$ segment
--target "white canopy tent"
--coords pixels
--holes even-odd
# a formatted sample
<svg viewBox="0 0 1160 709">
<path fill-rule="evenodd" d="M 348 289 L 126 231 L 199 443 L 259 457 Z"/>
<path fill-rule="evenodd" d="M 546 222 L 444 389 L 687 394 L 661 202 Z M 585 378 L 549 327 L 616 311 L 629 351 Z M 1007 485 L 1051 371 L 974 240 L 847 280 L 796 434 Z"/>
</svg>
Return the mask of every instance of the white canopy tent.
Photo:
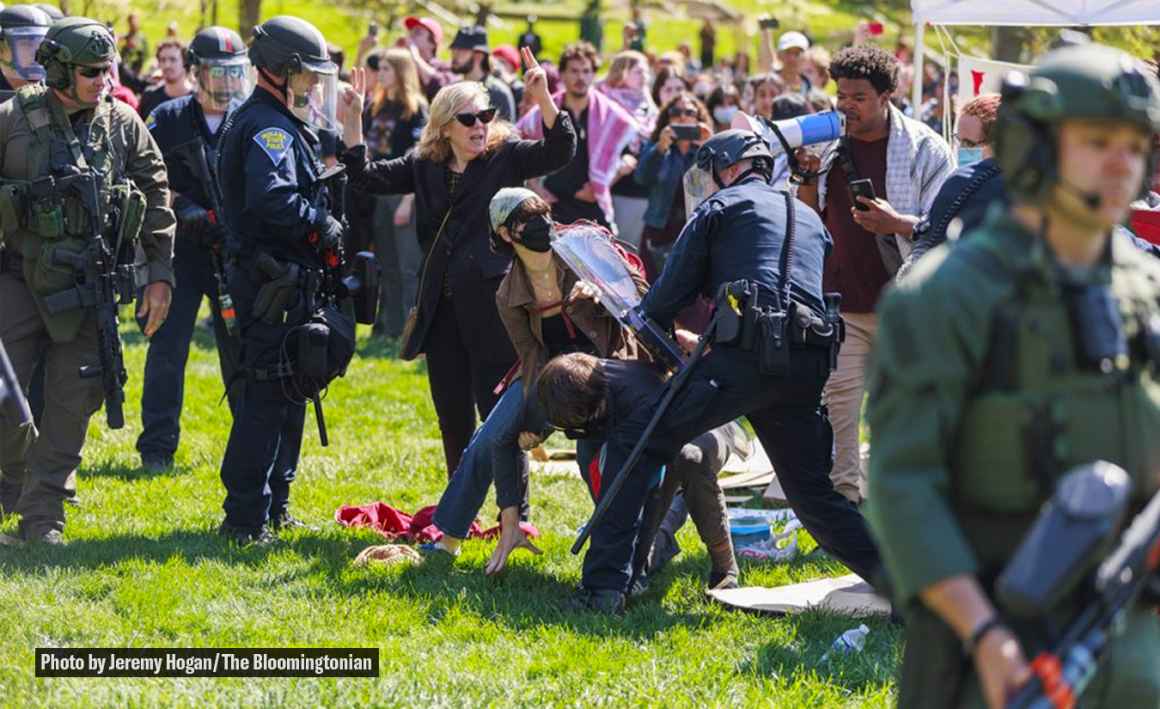
<svg viewBox="0 0 1160 709">
<path fill-rule="evenodd" d="M 925 28 L 927 24 L 941 25 L 1022 26 L 1104 26 L 1127 25 L 1160 25 L 1160 0 L 911 0 L 912 14 L 916 29 L 914 60 L 915 66 L 912 101 L 915 106 L 921 105 Z"/>
</svg>

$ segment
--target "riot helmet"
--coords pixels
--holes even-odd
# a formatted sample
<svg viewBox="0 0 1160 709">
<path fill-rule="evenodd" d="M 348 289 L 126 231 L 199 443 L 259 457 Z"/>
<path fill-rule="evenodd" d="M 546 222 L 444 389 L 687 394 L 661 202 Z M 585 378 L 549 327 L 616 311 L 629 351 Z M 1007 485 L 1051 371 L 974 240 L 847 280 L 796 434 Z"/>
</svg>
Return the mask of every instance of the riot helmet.
<svg viewBox="0 0 1160 709">
<path fill-rule="evenodd" d="M 52 23 L 50 16 L 38 7 L 31 5 L 13 5 L 4 8 L 0 13 L 0 64 L 26 82 L 40 82 L 46 77 L 44 68 L 36 59 L 36 53 L 48 30 Z"/>
<path fill-rule="evenodd" d="M 203 107 L 213 112 L 224 112 L 247 98 L 253 88 L 253 73 L 247 49 L 237 32 L 224 27 L 212 26 L 199 31 L 190 43 L 186 56 L 186 68 L 193 74 L 197 87 L 197 97 Z"/>
<path fill-rule="evenodd" d="M 35 3 L 34 6 L 46 13 L 52 22 L 65 18 L 64 12 L 58 7 L 54 5 L 46 3 Z"/>
<path fill-rule="evenodd" d="M 1071 120 L 1106 120 L 1138 125 L 1154 136 L 1160 131 L 1160 88 L 1155 79 L 1147 75 L 1136 60 L 1119 50 L 1096 44 L 1067 46 L 1050 52 L 1029 73 L 1011 72 L 1003 83 L 1002 100 L 995 127 L 995 155 L 1012 195 L 1027 201 L 1047 199 L 1060 180 L 1058 132 L 1060 123 Z M 1150 186 L 1157 157 L 1152 150 L 1142 190 Z"/>
<path fill-rule="evenodd" d="M 82 105 L 97 105 L 92 101 L 82 101 L 73 80 L 74 67 L 85 66 L 106 69 L 105 82 L 107 89 L 112 84 L 108 71 L 119 60 L 112 34 L 103 23 L 85 17 L 66 17 L 53 23 L 37 51 L 36 60 L 45 68 L 45 83 L 50 87 L 61 91 Z"/>
<path fill-rule="evenodd" d="M 254 39 L 249 50 L 249 57 L 255 68 L 272 84 L 280 90 L 287 106 L 299 119 L 318 130 L 338 131 L 337 112 L 337 67 L 330 59 L 326 41 L 318 29 L 304 20 L 290 16 L 277 16 L 254 28 Z"/>
<path fill-rule="evenodd" d="M 752 167 L 736 179 L 740 179 L 751 173 L 760 173 L 768 181 L 772 175 L 775 159 L 766 141 L 751 130 L 731 129 L 716 134 L 703 143 L 697 150 L 693 164 L 684 176 L 684 184 L 687 214 L 691 214 L 703 201 L 723 187 L 720 176 L 721 172 L 743 160 L 753 159 Z"/>
</svg>

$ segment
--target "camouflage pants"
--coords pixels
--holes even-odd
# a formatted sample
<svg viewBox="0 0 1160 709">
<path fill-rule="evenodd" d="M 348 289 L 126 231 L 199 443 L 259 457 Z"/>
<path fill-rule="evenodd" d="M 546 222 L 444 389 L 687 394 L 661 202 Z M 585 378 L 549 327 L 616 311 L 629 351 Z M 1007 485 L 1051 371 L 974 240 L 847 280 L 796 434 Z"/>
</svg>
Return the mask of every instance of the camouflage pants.
<svg viewBox="0 0 1160 709">
<path fill-rule="evenodd" d="M 0 417 L 0 462 L 24 460 L 24 481 L 10 479 L 8 470 L 3 471 L 2 486 L 21 486 L 22 492 L 14 511 L 22 516 L 21 527 L 26 533 L 39 534 L 51 529 L 62 530 L 64 525 L 63 501 L 76 493 L 76 475 L 90 417 L 100 408 L 103 396 L 99 379 L 82 379 L 77 375 L 81 366 L 95 366 L 99 363 L 95 317 L 86 317 L 75 339 L 68 342 L 52 342 L 30 291 L 23 279 L 13 273 L 0 273 L 0 333 L 21 386 L 27 391 L 37 359 L 45 360 L 45 408 L 39 430 L 34 427 L 19 428 L 12 422 Z M 14 462 L 11 475 L 15 478 L 21 471 Z"/>
</svg>

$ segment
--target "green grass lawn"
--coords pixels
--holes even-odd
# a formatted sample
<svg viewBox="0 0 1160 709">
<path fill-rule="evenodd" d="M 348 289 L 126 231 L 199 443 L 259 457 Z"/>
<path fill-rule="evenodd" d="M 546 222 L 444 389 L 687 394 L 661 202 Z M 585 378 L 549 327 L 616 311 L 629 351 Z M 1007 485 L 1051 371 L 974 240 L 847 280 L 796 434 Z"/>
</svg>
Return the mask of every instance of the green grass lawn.
<svg viewBox="0 0 1160 709">
<path fill-rule="evenodd" d="M 230 427 L 208 329 L 199 327 L 188 371 L 182 445 L 173 472 L 151 476 L 138 470 L 134 442 L 140 428 L 137 408 L 145 348 L 139 335 L 125 329 L 130 380 L 126 429 L 109 432 L 100 413 L 94 418 L 79 481 L 80 507 L 68 507 L 67 547 L 0 549 L 0 706 L 146 706 L 479 705 L 884 706 L 891 702 L 894 669 L 899 658 L 899 632 L 884 621 L 874 621 L 865 652 L 818 663 L 835 636 L 858 623 L 815 613 L 781 619 L 729 611 L 706 600 L 701 590 L 709 562 L 690 525 L 679 536 L 684 551 L 621 620 L 566 610 L 564 603 L 579 579 L 579 559 L 567 553 L 573 535 L 592 508 L 578 478 L 533 478 L 534 521 L 544 533 L 542 557 L 518 556 L 500 579 L 485 579 L 482 570 L 494 542 L 470 541 L 457 561 L 404 568 L 353 568 L 349 562 L 359 550 L 382 539 L 372 532 L 348 530 L 332 520 L 338 505 L 383 500 L 408 509 L 436 502 L 446 475 L 422 363 L 403 364 L 386 356 L 386 348 L 364 341 L 347 377 L 334 385 L 326 404 L 332 446 L 320 449 L 311 416 L 291 509 L 321 530 L 290 533 L 270 549 L 237 549 L 215 536 L 223 493 L 217 471 Z M 360 646 L 381 648 L 381 677 L 373 679 L 35 679 L 33 648 L 52 646 L 173 647 Z M 769 586 L 842 573 L 833 561 L 809 560 L 777 567 L 741 561 L 744 583 Z M 495 506 L 490 499 L 482 512 L 490 518 Z M 0 531 L 13 531 L 11 518 Z"/>
</svg>

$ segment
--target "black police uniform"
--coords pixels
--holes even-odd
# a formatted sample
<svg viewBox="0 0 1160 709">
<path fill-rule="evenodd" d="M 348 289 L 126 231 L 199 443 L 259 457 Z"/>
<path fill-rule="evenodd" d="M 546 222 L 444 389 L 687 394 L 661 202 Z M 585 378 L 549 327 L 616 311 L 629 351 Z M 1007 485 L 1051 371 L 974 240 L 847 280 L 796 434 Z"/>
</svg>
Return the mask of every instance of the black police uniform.
<svg viewBox="0 0 1160 709">
<path fill-rule="evenodd" d="M 224 250 L 224 244 L 214 243 L 219 233 L 211 221 L 212 201 L 206 192 L 209 188 L 199 177 L 200 168 L 194 162 L 197 150 L 205 156 L 205 166 L 212 172 L 216 162 L 216 148 L 221 126 L 216 133 L 211 130 L 199 103 L 190 94 L 158 106 L 148 117 L 146 123 L 164 156 L 172 190 L 175 195 L 174 209 L 178 222 L 174 261 L 176 285 L 168 318 L 150 340 L 146 363 L 141 407 L 143 429 L 136 443 L 143 459 L 172 459 L 179 443 L 185 369 L 198 312 L 203 298 L 209 297 L 223 381 L 226 385 L 231 411 L 235 413 L 241 397 L 241 385 L 229 387 L 237 367 L 240 342 L 229 334 L 219 311 L 217 271 L 211 249 Z"/>
<path fill-rule="evenodd" d="M 743 415 L 748 417 L 771 460 L 793 510 L 822 547 L 867 580 L 872 578 L 879 565 L 879 556 L 856 507 L 833 489 L 829 477 L 832 460 L 832 432 L 820 395 L 831 368 L 829 344 L 794 341 L 786 374 L 779 376 L 762 373 L 758 349 L 748 351 L 737 345 L 718 343 L 704 356 L 657 426 L 638 465 L 603 518 L 592 531 L 590 547 L 585 558 L 582 585 L 589 590 L 625 591 L 630 578 L 633 546 L 639 527 L 643 502 L 657 470 L 694 437 Z M 683 230 L 660 278 L 643 300 L 642 309 L 662 327 L 668 328 L 679 311 L 700 293 L 715 296 L 721 284 L 743 279 L 759 285 L 758 304 L 777 308 L 781 250 L 786 236 L 786 202 L 784 193 L 774 191 L 762 178 L 754 174 L 714 194 L 701 205 Z M 792 298 L 819 316 L 823 314 L 822 267 L 833 242 L 815 213 L 797 201 L 795 238 L 790 282 Z M 665 391 L 661 389 L 644 405 L 627 412 L 610 412 L 608 453 L 603 469 L 606 476 L 615 476 L 646 427 Z"/>
<path fill-rule="evenodd" d="M 227 525 L 255 530 L 287 513 L 289 487 L 295 476 L 303 432 L 305 405 L 289 396 L 287 372 L 280 371 L 280 355 L 285 338 L 296 323 L 294 312 L 288 312 L 286 324 L 274 325 L 252 315 L 257 292 L 266 280 L 255 267 L 255 258 L 261 251 L 280 261 L 320 270 L 322 262 L 308 236 L 325 224 L 328 214 L 320 205 L 318 179 L 321 170 L 319 138 L 277 98 L 260 86 L 230 118 L 220 139 L 218 164 L 223 210 L 230 230 L 226 243 L 231 262 L 229 284 L 242 334 L 242 363 L 246 378 L 242 402 L 234 421 L 220 473 L 228 494 L 223 504 Z M 303 294 L 297 294 L 298 305 L 302 306 Z"/>
</svg>

